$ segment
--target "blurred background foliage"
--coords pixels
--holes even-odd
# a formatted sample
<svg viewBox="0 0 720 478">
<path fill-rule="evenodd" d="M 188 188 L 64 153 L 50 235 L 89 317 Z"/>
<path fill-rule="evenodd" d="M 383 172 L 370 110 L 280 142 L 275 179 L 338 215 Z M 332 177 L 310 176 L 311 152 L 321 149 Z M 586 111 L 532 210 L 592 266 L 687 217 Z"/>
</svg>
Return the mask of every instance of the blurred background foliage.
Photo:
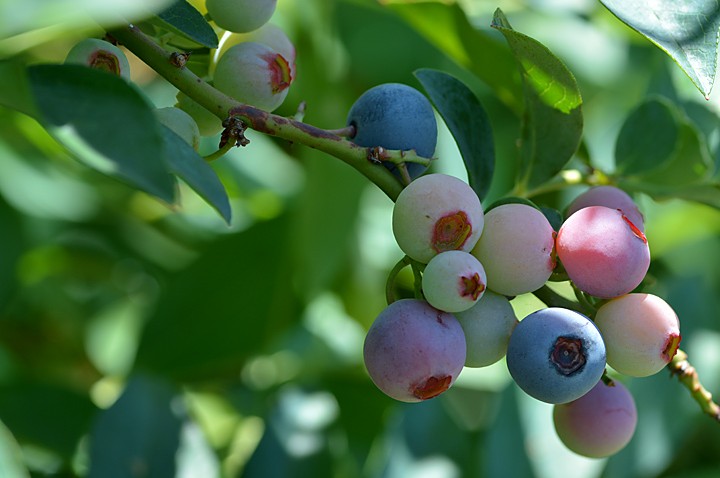
<svg viewBox="0 0 720 478">
<path fill-rule="evenodd" d="M 363 370 L 361 349 L 365 331 L 385 304 L 384 289 L 388 271 L 401 256 L 390 229 L 391 202 L 354 170 L 320 152 L 249 132 L 250 144 L 213 163 L 230 196 L 234 216 L 230 226 L 188 188 L 181 185 L 181 207 L 174 208 L 75 162 L 32 118 L 0 107 L 0 421 L 0 476 L 10 478 L 35 476 L 160 477 L 550 477 L 571 471 L 573 477 L 716 477 L 720 469 L 720 427 L 701 414 L 687 392 L 663 372 L 651 378 L 627 380 L 639 406 L 639 427 L 629 447 L 608 460 L 583 459 L 565 450 L 553 433 L 550 406 L 524 396 L 512 383 L 503 362 L 484 369 L 466 369 L 452 390 L 433 401 L 409 405 L 393 402 L 376 389 Z M 366 88 L 388 81 L 419 86 L 412 71 L 425 67 L 441 69 L 463 79 L 480 98 L 492 121 L 498 162 L 488 201 L 513 188 L 521 102 L 515 65 L 500 34 L 489 27 L 494 9 L 502 7 L 515 29 L 543 42 L 575 73 L 584 101 L 585 143 L 592 166 L 609 173 L 614 170 L 614 146 L 625 117 L 648 97 L 664 96 L 697 121 L 714 159 L 718 159 L 720 95 L 706 101 L 670 59 L 592 0 L 472 0 L 433 2 L 350 0 L 280 0 L 273 20 L 296 44 L 298 76 L 279 114 L 292 115 L 301 101 L 307 101 L 306 122 L 329 129 L 343 126 L 349 106 Z M 638 194 L 654 259 L 645 289 L 664 297 L 680 315 L 684 347 L 710 391 L 720 396 L 720 212 L 707 206 L 676 200 L 657 202 Z M 89 2 L 66 0 L 52 10 L 45 1 L 2 1 L 1 18 L 2 56 L 19 55 L 29 63 L 60 62 L 79 38 L 102 34 L 89 20 L 64 26 L 66 9 L 79 10 Z M 173 106 L 176 90 L 131 56 L 133 79 L 156 107 Z M 442 127 L 433 170 L 467 178 L 455 145 Z M 580 186 L 534 198 L 540 203 L 562 210 L 580 190 Z M 520 318 L 543 305 L 529 295 L 512 300 Z M 207 137 L 200 151 L 209 154 L 218 142 Z M 11 28 L 29 17 L 24 36 Z M 107 127 L 123 130 L 109 115 Z M 137 1 L 118 2 L 137 11 Z M 409 292 L 412 277 L 400 276 Z"/>
</svg>

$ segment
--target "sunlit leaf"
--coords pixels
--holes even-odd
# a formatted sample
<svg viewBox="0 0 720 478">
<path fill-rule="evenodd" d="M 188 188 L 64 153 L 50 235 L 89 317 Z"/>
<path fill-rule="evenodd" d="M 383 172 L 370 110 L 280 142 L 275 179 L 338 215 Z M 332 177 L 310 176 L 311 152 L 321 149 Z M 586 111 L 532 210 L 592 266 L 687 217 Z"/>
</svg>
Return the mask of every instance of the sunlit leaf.
<svg viewBox="0 0 720 478">
<path fill-rule="evenodd" d="M 513 30 L 503 12 L 497 9 L 491 25 L 504 35 L 519 64 L 524 83 L 525 110 L 523 114 L 520 151 L 520 184 L 530 188 L 538 186 L 556 175 L 565 165 L 577 150 L 582 136 L 583 120 L 581 110 L 582 99 L 575 78 L 565 65 L 542 44 L 523 34 Z"/>
<path fill-rule="evenodd" d="M 448 74 L 437 70 L 422 69 L 416 71 L 415 75 L 421 83 L 455 139 L 467 170 L 470 184 L 481 199 L 485 197 L 491 183 L 495 162 L 495 155 L 492 131 L 488 116 L 479 100 L 462 82 Z"/>
<path fill-rule="evenodd" d="M 671 56 L 676 63 L 682 68 L 695 85 L 706 97 L 710 94 L 716 73 L 718 40 L 720 31 L 720 4 L 715 0 L 687 0 L 680 2 L 673 0 L 654 0 L 649 2 L 640 0 L 600 0 L 604 5 L 616 16 L 630 27 L 639 32 Z"/>
<path fill-rule="evenodd" d="M 79 159 L 102 172 L 120 178 L 134 186 L 171 203 L 175 200 L 175 178 L 169 173 L 163 160 L 163 141 L 158 124 L 145 98 L 133 87 L 119 77 L 79 65 L 38 65 L 30 68 L 29 72 L 32 91 L 40 113 L 39 119 L 53 136 Z"/>
<path fill-rule="evenodd" d="M 431 2 L 405 3 L 391 3 L 389 7 L 400 15 L 435 46 L 490 87 L 501 101 L 507 105 L 514 111 L 519 112 L 522 106 L 522 83 L 513 57 L 506 44 L 484 31 L 471 24 L 461 6 L 455 2 L 447 4 Z"/>
</svg>

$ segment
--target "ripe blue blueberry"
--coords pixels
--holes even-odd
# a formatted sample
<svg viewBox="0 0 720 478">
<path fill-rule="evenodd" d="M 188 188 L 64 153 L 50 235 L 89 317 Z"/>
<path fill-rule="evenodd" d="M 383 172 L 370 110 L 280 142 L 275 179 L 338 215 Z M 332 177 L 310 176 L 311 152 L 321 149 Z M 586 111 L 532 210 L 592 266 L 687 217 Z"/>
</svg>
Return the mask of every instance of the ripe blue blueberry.
<svg viewBox="0 0 720 478">
<path fill-rule="evenodd" d="M 381 147 L 392 150 L 415 150 L 418 155 L 425 157 L 432 157 L 435 151 L 437 140 L 437 124 L 432 106 L 427 98 L 417 90 L 407 85 L 395 83 L 385 83 L 369 89 L 358 98 L 350 109 L 346 123 L 355 127 L 355 134 L 350 140 L 363 147 Z M 414 163 L 407 163 L 409 173 L 414 179 L 425 171 L 427 167 Z M 396 166 L 390 163 L 384 163 L 392 171 L 396 171 Z"/>
<path fill-rule="evenodd" d="M 510 374 L 521 389 L 534 398 L 552 404 L 567 403 L 584 395 L 600 380 L 606 365 L 606 349 L 601 335 L 595 324 L 582 314 L 568 309 L 551 307 L 537 311 L 529 315 L 516 326 L 510 338 L 507 353 L 507 364 Z"/>
</svg>

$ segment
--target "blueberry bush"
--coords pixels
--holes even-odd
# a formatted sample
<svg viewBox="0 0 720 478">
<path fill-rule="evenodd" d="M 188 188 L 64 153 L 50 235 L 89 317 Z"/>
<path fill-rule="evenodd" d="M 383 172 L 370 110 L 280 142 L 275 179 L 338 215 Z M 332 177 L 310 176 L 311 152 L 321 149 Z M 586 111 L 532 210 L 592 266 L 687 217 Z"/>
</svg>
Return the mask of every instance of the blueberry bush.
<svg viewBox="0 0 720 478">
<path fill-rule="evenodd" d="M 569 473 L 578 478 L 718 476 L 720 462 L 720 321 L 720 104 L 712 89 L 716 73 L 720 7 L 710 0 L 457 1 L 353 0 L 128 0 L 121 2 L 24 0 L 0 2 L 0 378 L 0 477 L 63 477 L 552 477 Z"/>
</svg>

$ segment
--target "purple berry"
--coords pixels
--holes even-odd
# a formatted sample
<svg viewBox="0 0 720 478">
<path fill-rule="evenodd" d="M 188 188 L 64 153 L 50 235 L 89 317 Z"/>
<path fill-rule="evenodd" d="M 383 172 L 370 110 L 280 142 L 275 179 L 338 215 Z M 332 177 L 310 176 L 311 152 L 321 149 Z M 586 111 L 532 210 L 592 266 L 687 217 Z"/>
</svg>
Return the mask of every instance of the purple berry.
<svg viewBox="0 0 720 478">
<path fill-rule="evenodd" d="M 437 141 L 437 124 L 432 106 L 428 99 L 417 90 L 407 85 L 396 83 L 387 83 L 373 87 L 361 95 L 352 106 L 347 116 L 347 125 L 355 126 L 355 134 L 350 140 L 363 147 L 381 147 L 392 150 L 415 150 L 418 155 L 429 158 L 433 156 Z M 425 171 L 426 167 L 416 163 L 406 163 L 411 177 L 417 177 Z M 384 163 L 393 172 L 397 167 L 390 163 Z"/>
<path fill-rule="evenodd" d="M 637 422 L 637 413 L 634 399 L 626 387 L 617 380 L 606 384 L 601 380 L 586 394 L 570 403 L 554 405 L 553 418 L 556 434 L 567 448 L 580 455 L 593 458 L 607 457 L 618 452 L 626 446 L 633 436 Z"/>
<path fill-rule="evenodd" d="M 633 293 L 608 301 L 598 309 L 595 319 L 597 325 L 604 337 L 607 349 L 607 363 L 619 372 L 629 376 L 642 377 L 655 374 L 667 365 L 676 353 L 681 339 L 678 317 L 670 305 L 658 296 L 641 293 Z"/>
<path fill-rule="evenodd" d="M 640 284 L 647 272 L 650 262 L 650 253 L 647 238 L 622 212 L 602 206 L 591 206 L 579 210 L 565 220 L 557 235 L 556 246 L 557 255 L 564 267 L 570 279 L 581 290 L 599 298 L 613 298 L 629 293 Z"/>
<path fill-rule="evenodd" d="M 534 398 L 549 403 L 564 403 L 577 399 L 589 391 L 600 379 L 605 369 L 606 361 L 605 345 L 598 329 L 588 318 L 577 312 L 562 308 L 546 308 L 530 314 L 516 326 L 510 338 L 507 353 L 507 364 L 510 374 L 521 389 Z"/>
<path fill-rule="evenodd" d="M 538 210 L 526 204 L 510 203 L 493 208 L 485 214 L 485 222 L 482 235 L 472 251 L 484 266 L 488 277 L 488 289 L 504 295 L 512 296 L 534 291 L 541 287 L 550 277 L 555 266 L 554 248 L 555 244 L 555 232 L 546 217 Z"/>
<path fill-rule="evenodd" d="M 392 227 L 396 241 L 405 254 L 418 262 L 425 263 L 440 252 L 452 250 L 470 251 L 478 240 L 483 229 L 484 217 L 481 202 L 472 188 L 466 183 L 455 177 L 443 174 L 430 174 L 413 180 L 399 195 L 393 208 Z"/>
<path fill-rule="evenodd" d="M 604 185 L 590 188 L 575 198 L 572 203 L 568 206 L 567 213 L 567 218 L 582 208 L 593 206 L 604 206 L 613 209 L 618 209 L 639 229 L 644 232 L 644 218 L 632 198 L 624 191 L 614 186 Z"/>
<path fill-rule="evenodd" d="M 368 331 L 363 350 L 365 365 L 372 380 L 379 389 L 392 398 L 405 402 L 417 402 L 435 397 L 445 391 L 453 384 L 463 367 L 466 347 L 464 334 L 460 325 L 453 315 L 435 309 L 424 301 L 413 299 L 402 299 L 391 304 L 380 313 Z"/>
</svg>

